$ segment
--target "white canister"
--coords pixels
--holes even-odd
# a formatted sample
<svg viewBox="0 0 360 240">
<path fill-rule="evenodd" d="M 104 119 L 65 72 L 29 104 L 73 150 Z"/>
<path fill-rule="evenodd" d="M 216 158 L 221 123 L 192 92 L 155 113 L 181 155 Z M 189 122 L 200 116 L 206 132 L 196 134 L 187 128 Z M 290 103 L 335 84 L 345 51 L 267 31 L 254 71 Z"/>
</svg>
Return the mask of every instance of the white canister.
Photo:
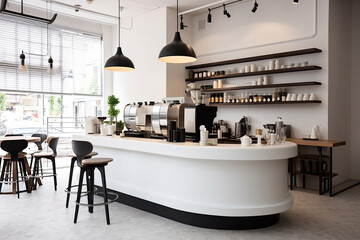
<svg viewBox="0 0 360 240">
<path fill-rule="evenodd" d="M 262 85 L 263 82 L 263 78 L 261 77 L 259 77 L 257 81 L 257 85 Z"/>
<path fill-rule="evenodd" d="M 268 85 L 269 84 L 269 80 L 268 76 L 264 76 L 263 79 L 263 85 Z"/>
<path fill-rule="evenodd" d="M 218 88 L 218 81 L 213 81 L 213 86 L 214 90 L 216 88 Z"/>
<path fill-rule="evenodd" d="M 310 97 L 310 94 L 309 93 L 305 93 L 303 96 L 303 101 L 308 101 Z"/>
<path fill-rule="evenodd" d="M 248 66 L 245 66 L 245 73 L 249 73 L 250 71 L 250 66 L 246 65 Z"/>
<path fill-rule="evenodd" d="M 100 133 L 101 135 L 106 136 L 107 134 L 107 128 L 108 130 L 107 125 L 102 124 L 100 128 Z"/>
<path fill-rule="evenodd" d="M 298 94 L 297 97 L 297 101 L 302 101 L 303 99 L 303 94 Z"/>
<path fill-rule="evenodd" d="M 274 70 L 275 68 L 275 61 L 273 60 L 272 59 L 269 63 L 269 70 Z"/>
<path fill-rule="evenodd" d="M 297 94 L 291 94 L 291 101 L 296 101 L 297 99 Z"/>
<path fill-rule="evenodd" d="M 316 99 L 315 93 L 311 93 L 309 99 L 311 101 L 317 100 Z"/>
<path fill-rule="evenodd" d="M 250 69 L 251 72 L 256 72 L 257 71 L 257 67 L 256 64 L 251 64 Z"/>
<path fill-rule="evenodd" d="M 289 93 L 288 92 L 286 99 L 286 101 L 291 101 L 291 95 L 293 94 Z"/>
<path fill-rule="evenodd" d="M 223 81 L 224 80 L 220 79 L 219 78 L 217 87 L 219 88 L 223 88 Z"/>
</svg>

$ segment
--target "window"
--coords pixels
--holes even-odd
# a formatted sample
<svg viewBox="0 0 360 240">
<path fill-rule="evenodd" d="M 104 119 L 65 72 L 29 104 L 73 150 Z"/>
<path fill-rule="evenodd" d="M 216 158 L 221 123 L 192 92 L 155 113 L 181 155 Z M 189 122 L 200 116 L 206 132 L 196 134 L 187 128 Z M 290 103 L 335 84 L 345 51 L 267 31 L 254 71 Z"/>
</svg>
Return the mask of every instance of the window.
<svg viewBox="0 0 360 240">
<path fill-rule="evenodd" d="M 102 96 L 102 40 L 101 36 L 94 36 L 87 34 L 68 31 L 51 26 L 47 29 L 46 25 L 32 25 L 20 22 L 15 22 L 4 18 L 0 18 L 0 30 L 1 34 L 0 43 L 0 91 L 11 91 L 31 93 L 57 94 L 68 95 L 81 95 Z M 28 73 L 18 72 L 17 68 L 20 63 L 20 55 L 23 50 L 26 57 L 25 62 L 29 70 Z M 51 53 L 54 63 L 54 67 L 57 72 L 55 75 L 47 75 L 48 59 Z"/>
</svg>

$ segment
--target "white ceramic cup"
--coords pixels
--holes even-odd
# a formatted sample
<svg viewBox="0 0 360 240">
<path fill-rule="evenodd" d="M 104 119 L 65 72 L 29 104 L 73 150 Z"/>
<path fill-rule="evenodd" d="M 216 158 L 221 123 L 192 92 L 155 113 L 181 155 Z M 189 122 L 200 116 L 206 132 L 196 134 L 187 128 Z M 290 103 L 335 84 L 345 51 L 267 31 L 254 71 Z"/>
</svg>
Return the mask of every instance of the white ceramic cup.
<svg viewBox="0 0 360 240">
<path fill-rule="evenodd" d="M 274 70 L 275 68 L 275 61 L 273 60 L 272 59 L 269 63 L 269 70 Z"/>
<path fill-rule="evenodd" d="M 302 101 L 303 99 L 303 94 L 298 94 L 297 97 L 297 101 Z"/>
<path fill-rule="evenodd" d="M 310 95 L 311 94 L 308 93 L 304 94 L 303 99 L 303 101 L 308 101 L 310 97 Z"/>
<path fill-rule="evenodd" d="M 256 64 L 251 64 L 250 69 L 251 72 L 256 72 L 257 71 L 257 67 Z"/>
<path fill-rule="evenodd" d="M 286 101 L 291 101 L 291 95 L 293 94 L 289 93 L 288 92 L 286 99 Z"/>
<path fill-rule="evenodd" d="M 269 84 L 269 80 L 268 76 L 264 76 L 263 79 L 263 85 L 268 85 Z"/>
<path fill-rule="evenodd" d="M 224 80 L 220 79 L 218 81 L 218 86 L 216 87 L 220 88 L 223 88 L 223 81 Z"/>
<path fill-rule="evenodd" d="M 250 66 L 246 65 L 248 66 L 245 66 L 245 73 L 249 73 L 250 71 Z"/>
<path fill-rule="evenodd" d="M 263 79 L 262 77 L 259 77 L 257 81 L 257 85 L 262 85 Z"/>
<path fill-rule="evenodd" d="M 301 65 L 303 67 L 309 66 L 308 65 L 308 61 L 304 61 L 306 62 L 302 62 Z"/>
<path fill-rule="evenodd" d="M 218 81 L 214 80 L 216 81 L 213 81 L 213 87 L 214 89 L 218 88 Z"/>
<path fill-rule="evenodd" d="M 316 99 L 315 93 L 311 93 L 309 99 L 311 101 L 317 100 Z"/>
<path fill-rule="evenodd" d="M 291 101 L 296 101 L 297 99 L 297 94 L 291 94 Z"/>
</svg>

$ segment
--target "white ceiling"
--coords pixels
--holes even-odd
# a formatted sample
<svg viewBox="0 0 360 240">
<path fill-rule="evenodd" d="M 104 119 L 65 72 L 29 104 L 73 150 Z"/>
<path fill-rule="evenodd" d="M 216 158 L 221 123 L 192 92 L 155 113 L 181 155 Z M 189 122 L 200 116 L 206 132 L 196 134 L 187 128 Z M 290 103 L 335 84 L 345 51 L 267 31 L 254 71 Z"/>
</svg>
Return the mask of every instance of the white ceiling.
<svg viewBox="0 0 360 240">
<path fill-rule="evenodd" d="M 57 12 L 58 14 L 69 15 L 94 21 L 110 24 L 116 24 L 117 22 L 116 18 L 118 14 L 118 0 L 95 0 L 90 4 L 85 0 L 47 0 L 52 2 L 52 7 L 53 12 Z M 122 18 L 134 17 L 148 11 L 161 7 L 168 7 L 176 9 L 176 0 L 121 0 L 121 4 L 124 8 L 121 14 Z M 181 12 L 209 4 L 223 1 L 225 0 L 179 0 L 179 12 Z M 34 7 L 39 9 L 46 10 L 46 7 L 50 8 L 50 5 L 46 6 L 46 0 L 24 0 L 24 4 L 30 7 Z M 72 7 L 78 4 L 82 6 L 77 13 Z M 20 4 L 20 0 L 8 0 L 8 2 Z"/>
</svg>

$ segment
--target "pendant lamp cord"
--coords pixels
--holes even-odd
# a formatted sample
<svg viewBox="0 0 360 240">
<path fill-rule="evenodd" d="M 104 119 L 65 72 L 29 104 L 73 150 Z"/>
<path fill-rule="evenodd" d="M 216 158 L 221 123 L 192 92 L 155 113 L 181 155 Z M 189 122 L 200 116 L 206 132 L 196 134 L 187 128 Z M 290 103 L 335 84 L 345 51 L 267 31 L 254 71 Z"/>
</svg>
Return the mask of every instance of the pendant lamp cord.
<svg viewBox="0 0 360 240">
<path fill-rule="evenodd" d="M 119 29 L 118 34 L 119 42 L 118 46 L 120 47 L 120 29 L 121 31 L 120 21 L 121 7 L 121 1 L 119 0 L 118 13 L 118 21 Z"/>
<path fill-rule="evenodd" d="M 179 26 L 178 21 L 178 11 L 179 13 L 178 6 L 178 0 L 177 1 L 177 32 L 179 32 L 178 27 Z"/>
</svg>

